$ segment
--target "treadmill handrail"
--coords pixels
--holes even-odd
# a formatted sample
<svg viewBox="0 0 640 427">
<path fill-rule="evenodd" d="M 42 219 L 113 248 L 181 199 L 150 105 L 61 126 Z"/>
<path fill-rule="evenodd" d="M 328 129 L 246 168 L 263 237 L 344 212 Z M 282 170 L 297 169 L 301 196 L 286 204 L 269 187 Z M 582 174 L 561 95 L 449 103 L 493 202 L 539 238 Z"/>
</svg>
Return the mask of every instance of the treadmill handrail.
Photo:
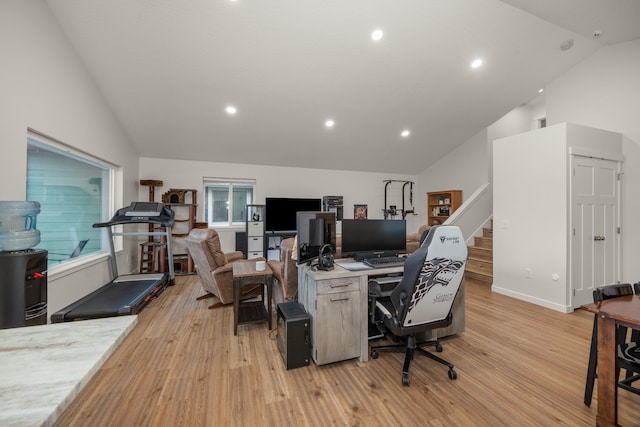
<svg viewBox="0 0 640 427">
<path fill-rule="evenodd" d="M 102 223 L 97 223 L 93 224 L 93 228 L 107 228 L 109 244 L 110 259 L 112 278 L 114 281 L 118 276 L 118 270 L 115 249 L 113 239 L 116 236 L 162 236 L 166 237 L 167 258 L 168 258 L 170 282 L 173 283 L 175 278 L 171 240 L 171 231 L 175 218 L 175 212 L 166 206 L 162 208 L 161 215 L 156 217 L 130 216 L 124 215 L 128 212 L 130 212 L 135 203 L 134 201 L 130 206 L 124 208 L 118 209 L 110 221 Z M 126 232 L 114 232 L 112 227 L 119 225 L 130 224 L 155 224 L 163 226 L 165 231 Z"/>
</svg>

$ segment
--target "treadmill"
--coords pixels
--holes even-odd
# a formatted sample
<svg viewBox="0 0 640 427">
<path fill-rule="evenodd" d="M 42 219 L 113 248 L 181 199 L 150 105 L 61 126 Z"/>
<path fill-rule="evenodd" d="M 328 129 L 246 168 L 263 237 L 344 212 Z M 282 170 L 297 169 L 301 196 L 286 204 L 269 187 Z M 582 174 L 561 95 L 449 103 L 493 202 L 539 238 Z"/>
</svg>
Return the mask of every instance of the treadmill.
<svg viewBox="0 0 640 427">
<path fill-rule="evenodd" d="M 129 206 L 118 210 L 109 222 L 92 224 L 94 228 L 107 228 L 110 253 L 110 264 L 113 280 L 105 285 L 75 302 L 51 315 L 51 322 L 54 323 L 137 314 L 150 300 L 156 297 L 169 285 L 173 285 L 175 280 L 173 258 L 171 246 L 171 229 L 174 223 L 175 215 L 174 211 L 157 202 L 132 202 Z M 166 239 L 169 273 L 157 273 L 137 274 L 118 276 L 114 240 L 115 236 L 164 236 Z M 162 231 L 142 231 L 129 232 L 112 230 L 117 226 L 123 226 L 118 229 L 123 231 L 128 224 L 151 224 L 163 227 Z"/>
</svg>

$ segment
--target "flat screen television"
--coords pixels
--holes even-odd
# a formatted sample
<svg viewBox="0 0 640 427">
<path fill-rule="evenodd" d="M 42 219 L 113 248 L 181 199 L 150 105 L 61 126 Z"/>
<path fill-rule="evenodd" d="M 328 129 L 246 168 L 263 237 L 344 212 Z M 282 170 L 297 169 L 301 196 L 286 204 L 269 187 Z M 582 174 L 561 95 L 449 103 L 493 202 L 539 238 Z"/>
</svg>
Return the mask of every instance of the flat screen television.
<svg viewBox="0 0 640 427">
<path fill-rule="evenodd" d="M 342 252 L 343 256 L 352 256 L 357 260 L 378 257 L 395 256 L 406 251 L 406 220 L 398 220 L 368 219 L 368 220 L 342 219 Z"/>
<path fill-rule="evenodd" d="M 335 212 L 306 212 L 302 211 L 297 213 L 297 264 L 301 264 L 305 263 L 310 264 L 315 259 L 319 257 L 320 252 L 324 245 L 331 245 L 330 253 L 335 253 L 336 247 L 336 216 Z M 326 251 L 325 254 L 330 252 Z"/>
<path fill-rule="evenodd" d="M 321 199 L 303 198 L 268 198 L 265 199 L 265 228 L 267 232 L 292 233 L 296 233 L 297 221 L 296 213 L 302 211 L 322 211 Z"/>
</svg>

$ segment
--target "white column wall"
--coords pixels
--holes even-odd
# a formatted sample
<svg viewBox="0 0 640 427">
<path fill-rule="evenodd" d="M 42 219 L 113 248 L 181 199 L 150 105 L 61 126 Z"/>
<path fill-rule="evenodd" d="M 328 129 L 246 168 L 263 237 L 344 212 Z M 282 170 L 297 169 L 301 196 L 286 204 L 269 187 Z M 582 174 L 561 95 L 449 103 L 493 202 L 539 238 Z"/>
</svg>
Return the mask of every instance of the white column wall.
<svg viewBox="0 0 640 427">
<path fill-rule="evenodd" d="M 496 140 L 493 145 L 494 164 L 493 177 L 494 202 L 493 233 L 493 290 L 565 312 L 567 281 L 567 158 L 566 125 L 558 125 Z"/>
</svg>

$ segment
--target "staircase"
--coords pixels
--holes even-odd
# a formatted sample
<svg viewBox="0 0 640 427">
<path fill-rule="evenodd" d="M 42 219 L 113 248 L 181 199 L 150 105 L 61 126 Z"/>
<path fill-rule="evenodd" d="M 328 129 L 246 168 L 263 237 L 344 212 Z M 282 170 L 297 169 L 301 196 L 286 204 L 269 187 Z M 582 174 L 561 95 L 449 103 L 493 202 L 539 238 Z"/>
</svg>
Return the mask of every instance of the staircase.
<svg viewBox="0 0 640 427">
<path fill-rule="evenodd" d="M 493 251 L 492 228 L 483 228 L 483 235 L 480 237 L 474 237 L 474 245 L 468 247 L 468 259 L 465 273 L 466 277 L 474 279 L 489 284 L 493 284 Z"/>
</svg>

